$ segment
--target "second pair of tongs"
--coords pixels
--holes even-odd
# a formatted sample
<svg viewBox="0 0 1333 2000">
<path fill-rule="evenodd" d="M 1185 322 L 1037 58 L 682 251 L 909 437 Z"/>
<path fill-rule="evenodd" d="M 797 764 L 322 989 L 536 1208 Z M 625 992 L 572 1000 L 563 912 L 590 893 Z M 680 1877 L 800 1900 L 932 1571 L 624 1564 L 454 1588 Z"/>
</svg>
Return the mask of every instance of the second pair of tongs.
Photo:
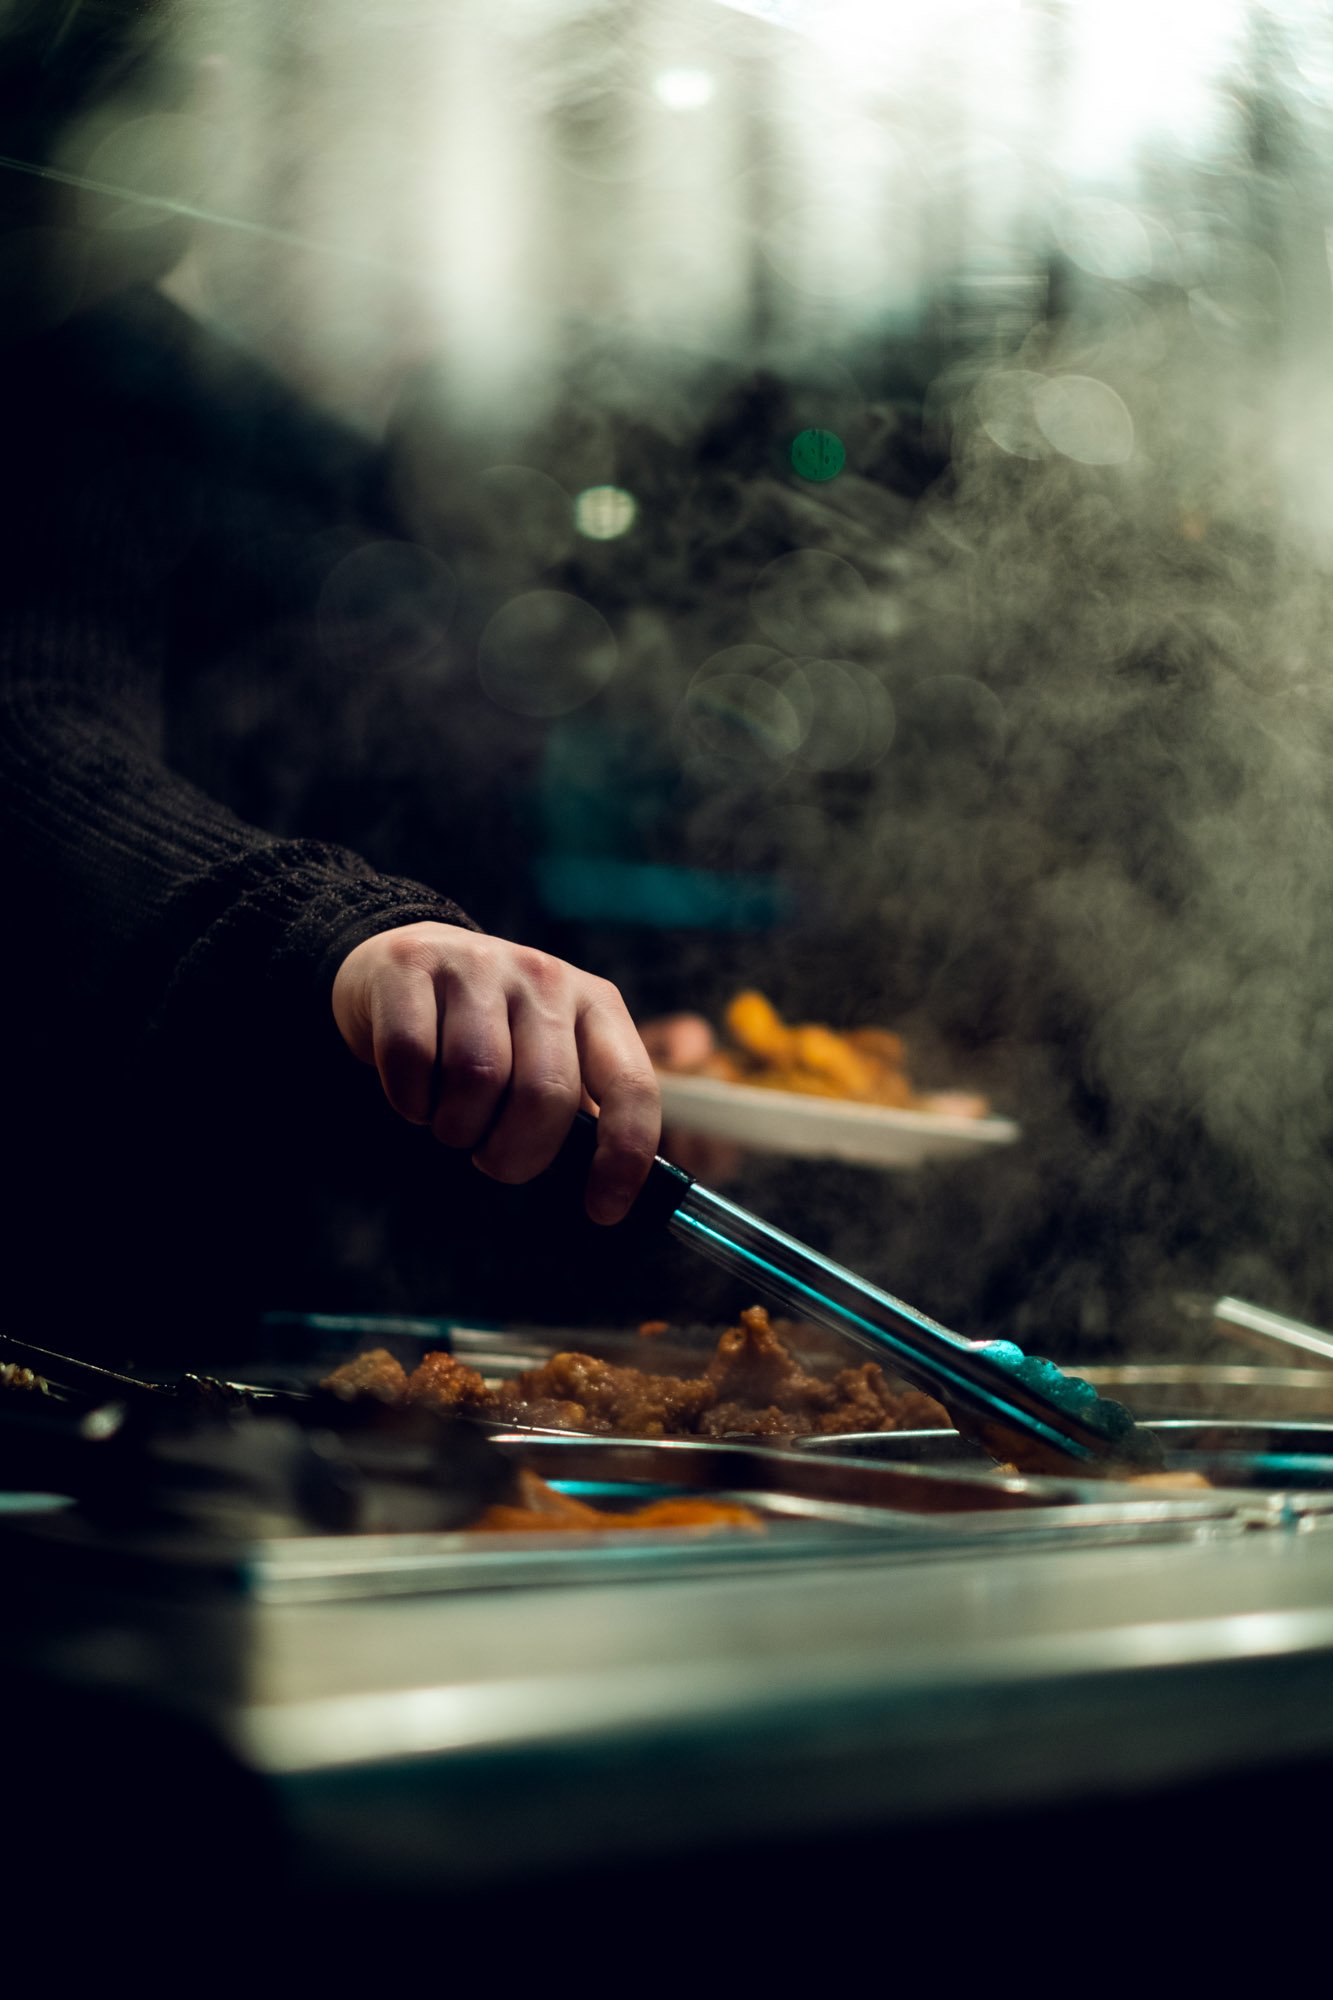
<svg viewBox="0 0 1333 2000">
<path fill-rule="evenodd" d="M 708 1188 L 658 1156 L 634 1210 L 643 1223 L 664 1225 L 676 1238 L 753 1286 L 763 1296 L 872 1350 L 891 1370 L 944 1404 L 960 1430 L 1000 1460 L 1026 1471 L 1112 1475 L 1152 1469 L 1161 1463 L 1161 1448 L 1150 1432 L 1140 1429 L 1124 1406 L 1100 1396 L 1091 1385 L 1007 1341 L 969 1341 Z M 580 1112 L 565 1148 L 561 1166 L 584 1177 L 596 1143 L 596 1119 Z"/>
<path fill-rule="evenodd" d="M 29 1371 L 32 1375 L 63 1390 L 110 1401 L 121 1400 L 136 1404 L 174 1403 L 219 1411 L 306 1398 L 299 1393 L 233 1382 L 189 1371 L 169 1381 L 147 1379 L 55 1351 L 9 1333 L 0 1331 L 0 1364 L 9 1362 Z"/>
</svg>

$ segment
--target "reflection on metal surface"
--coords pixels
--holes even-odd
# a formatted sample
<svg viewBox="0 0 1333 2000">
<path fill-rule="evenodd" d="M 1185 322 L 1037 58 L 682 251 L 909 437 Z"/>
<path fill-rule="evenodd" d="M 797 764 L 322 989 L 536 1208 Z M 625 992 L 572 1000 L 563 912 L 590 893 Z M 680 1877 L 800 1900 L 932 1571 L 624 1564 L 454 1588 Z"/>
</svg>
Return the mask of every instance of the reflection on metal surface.
<svg viewBox="0 0 1333 2000">
<path fill-rule="evenodd" d="M 1326 1362 L 1333 1362 L 1333 1334 L 1234 1298 L 1224 1297 L 1213 1308 L 1214 1322 L 1226 1331 L 1256 1336 L 1260 1345 L 1271 1343 Z"/>
<path fill-rule="evenodd" d="M 753 1659 L 741 1678 L 715 1661 L 638 1667 L 632 1678 L 616 1672 L 545 1677 L 521 1676 L 498 1683 L 371 1692 L 249 1711 L 241 1733 L 247 1751 L 262 1769 L 288 1773 L 469 1751 L 508 1751 L 559 1740 L 586 1745 L 640 1730 L 649 1715 L 658 1730 L 676 1723 L 695 1730 L 755 1725 L 768 1708 L 796 1697 L 832 1705 L 874 1691 L 882 1703 L 931 1690 L 937 1698 L 976 1680 L 979 1659 L 966 1647 L 951 1656 L 930 1647 L 869 1663 L 863 1651 L 811 1660 Z M 1124 1674 L 1210 1662 L 1235 1662 L 1333 1650 L 1333 1610 L 1264 1610 L 1209 1618 L 1131 1622 L 1115 1630 L 1050 1632 L 992 1640 L 985 1648 L 985 1672 L 991 1683 Z"/>
</svg>

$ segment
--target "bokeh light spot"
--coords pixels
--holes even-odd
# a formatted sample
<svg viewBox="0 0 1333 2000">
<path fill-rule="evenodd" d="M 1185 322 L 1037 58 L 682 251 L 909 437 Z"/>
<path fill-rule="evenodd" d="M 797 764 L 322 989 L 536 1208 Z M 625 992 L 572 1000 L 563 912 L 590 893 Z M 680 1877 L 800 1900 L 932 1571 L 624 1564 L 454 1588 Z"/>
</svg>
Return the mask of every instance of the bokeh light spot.
<svg viewBox="0 0 1333 2000">
<path fill-rule="evenodd" d="M 739 673 L 710 674 L 703 678 L 696 677 L 682 702 L 680 719 L 694 744 L 715 759 L 749 766 L 757 753 L 781 761 L 789 758 L 801 743 L 803 732 L 801 718 L 783 690 L 761 677 Z"/>
<path fill-rule="evenodd" d="M 987 374 L 977 386 L 977 408 L 981 427 L 994 444 L 1009 455 L 1031 460 L 1047 457 L 1049 448 L 1036 416 L 1036 395 L 1046 379 L 1029 370 L 1002 369 Z"/>
<path fill-rule="evenodd" d="M 478 475 L 470 496 L 476 524 L 489 548 L 505 555 L 515 572 L 524 567 L 531 571 L 550 567 L 567 555 L 573 543 L 571 498 L 553 478 L 534 467 L 513 463 L 490 466 Z"/>
<path fill-rule="evenodd" d="M 1072 200 L 1057 224 L 1059 243 L 1071 261 L 1095 276 L 1124 281 L 1142 278 L 1152 270 L 1153 249 L 1146 226 L 1134 210 L 1119 202 L 1098 198 Z"/>
<path fill-rule="evenodd" d="M 862 574 L 845 560 L 826 551 L 808 549 L 789 552 L 764 567 L 751 590 L 751 611 L 764 637 L 789 652 L 822 654 L 863 637 L 871 617 L 870 594 Z"/>
<path fill-rule="evenodd" d="M 606 620 L 586 601 L 570 593 L 540 589 L 514 597 L 493 616 L 480 637 L 477 669 L 484 691 L 497 706 L 521 715 L 542 719 L 566 713 L 585 704 L 602 689 L 617 669 L 618 644 Z"/>
<path fill-rule="evenodd" d="M 363 660 L 369 669 L 410 665 L 447 658 L 446 638 L 457 600 L 457 581 L 446 563 L 429 550 L 407 541 L 387 540 L 362 544 L 340 559 L 327 576 L 320 593 L 317 616 L 320 639 L 327 657 L 343 661 Z"/>
<path fill-rule="evenodd" d="M 613 540 L 627 533 L 634 523 L 638 510 L 634 496 L 623 489 L 608 484 L 588 488 L 577 495 L 574 504 L 575 524 L 580 534 L 592 540 L 603 541 Z"/>
<path fill-rule="evenodd" d="M 846 461 L 846 450 L 840 438 L 832 431 L 811 428 L 801 431 L 794 439 L 790 448 L 790 461 L 794 470 L 802 477 L 813 482 L 823 482 L 833 479 L 842 471 Z"/>
<path fill-rule="evenodd" d="M 797 662 L 781 688 L 802 723 L 801 740 L 796 752 L 796 762 L 812 770 L 831 770 L 845 767 L 858 760 L 865 748 L 867 731 L 867 706 L 859 676 L 844 663 L 836 660 L 806 659 Z"/>
<path fill-rule="evenodd" d="M 1034 412 L 1041 432 L 1053 448 L 1067 458 L 1089 465 L 1112 465 L 1127 462 L 1134 448 L 1134 422 L 1123 400 L 1108 384 L 1087 376 L 1067 375 L 1044 380 L 1034 395 Z"/>
</svg>

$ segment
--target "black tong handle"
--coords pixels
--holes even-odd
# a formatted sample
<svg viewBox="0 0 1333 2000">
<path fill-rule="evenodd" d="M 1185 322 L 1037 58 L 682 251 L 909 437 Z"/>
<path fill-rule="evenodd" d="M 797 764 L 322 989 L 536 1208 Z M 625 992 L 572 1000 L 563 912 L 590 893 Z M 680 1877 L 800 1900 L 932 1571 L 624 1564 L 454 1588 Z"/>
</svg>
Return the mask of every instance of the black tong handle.
<svg viewBox="0 0 1333 2000">
<path fill-rule="evenodd" d="M 693 1185 L 693 1177 L 658 1155 L 626 1221 L 643 1228 L 665 1227 Z M 598 1118 L 580 1109 L 558 1155 L 544 1178 L 556 1189 L 568 1189 L 581 1205 L 597 1143 Z"/>
</svg>

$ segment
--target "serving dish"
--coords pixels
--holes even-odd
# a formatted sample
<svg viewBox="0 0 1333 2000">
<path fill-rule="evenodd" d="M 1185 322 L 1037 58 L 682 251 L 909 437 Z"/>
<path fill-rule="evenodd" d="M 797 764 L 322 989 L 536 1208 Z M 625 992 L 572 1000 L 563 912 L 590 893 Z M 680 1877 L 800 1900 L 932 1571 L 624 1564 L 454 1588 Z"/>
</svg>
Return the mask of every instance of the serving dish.
<svg viewBox="0 0 1333 2000">
<path fill-rule="evenodd" d="M 997 1116 L 967 1117 L 941 1112 L 907 1110 L 730 1082 L 712 1077 L 659 1072 L 664 1126 L 718 1138 L 750 1149 L 795 1157 L 826 1158 L 891 1169 L 913 1167 L 926 1160 L 979 1153 L 1018 1140 L 1021 1128 L 1012 1120 Z"/>
<path fill-rule="evenodd" d="M 1189 1416 L 1244 1419 L 1333 1419 L 1333 1368 L 1326 1366 L 1296 1367 L 1149 1360 L 1111 1365 L 1073 1365 L 1073 1371 L 1147 1420 Z"/>
<path fill-rule="evenodd" d="M 271 1600 L 320 1600 L 643 1580 L 833 1562 L 934 1560 L 991 1547 L 1018 1550 L 1183 1540 L 1281 1524 L 1269 1502 L 1221 1492 L 1162 1494 L 1086 1481 L 1026 1477 L 986 1471 L 683 1441 L 631 1441 L 509 1433 L 491 1440 L 517 1464 L 568 1493 L 616 1511 L 657 1498 L 687 1494 L 737 1502 L 757 1516 L 759 1526 L 525 1534 L 480 1531 L 204 1536 L 176 1529 L 131 1533 L 70 1507 L 0 1523 L 8 1562 L 95 1580 L 97 1588 L 218 1589 Z"/>
<path fill-rule="evenodd" d="M 1212 1418 L 1155 1418 L 1150 1427 L 1163 1446 L 1166 1471 L 1199 1473 L 1219 1490 L 1333 1494 L 1333 1424 Z M 793 1439 L 787 1449 L 795 1455 L 830 1456 L 862 1463 L 998 1476 L 985 1452 L 951 1429 Z"/>
</svg>

